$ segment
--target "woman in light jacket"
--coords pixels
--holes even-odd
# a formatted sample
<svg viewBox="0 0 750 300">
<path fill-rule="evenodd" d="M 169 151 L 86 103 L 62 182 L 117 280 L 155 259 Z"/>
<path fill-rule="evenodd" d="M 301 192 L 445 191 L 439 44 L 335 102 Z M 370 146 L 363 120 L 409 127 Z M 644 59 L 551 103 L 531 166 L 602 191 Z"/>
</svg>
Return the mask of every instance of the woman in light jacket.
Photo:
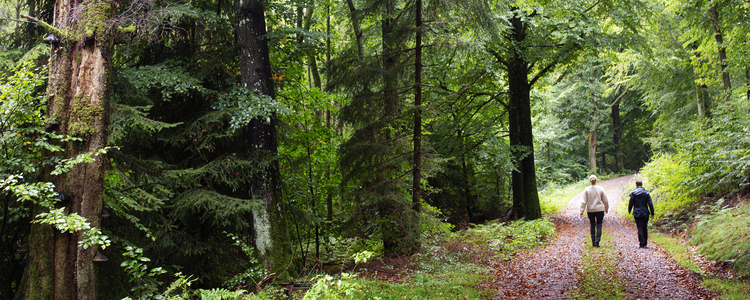
<svg viewBox="0 0 750 300">
<path fill-rule="evenodd" d="M 590 222 L 590 230 L 593 248 L 594 247 L 598 248 L 602 233 L 602 224 L 604 215 L 608 212 L 608 200 L 605 191 L 602 187 L 596 185 L 597 177 L 592 174 L 589 178 L 591 185 L 584 190 L 583 199 L 580 210 L 580 214 L 582 217 L 584 210 L 586 211 Z"/>
</svg>

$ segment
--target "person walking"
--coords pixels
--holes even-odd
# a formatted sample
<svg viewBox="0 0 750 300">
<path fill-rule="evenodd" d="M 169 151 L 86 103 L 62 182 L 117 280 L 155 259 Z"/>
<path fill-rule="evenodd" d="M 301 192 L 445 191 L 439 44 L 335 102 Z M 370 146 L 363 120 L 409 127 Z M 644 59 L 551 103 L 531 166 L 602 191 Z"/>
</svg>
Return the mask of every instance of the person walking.
<svg viewBox="0 0 750 300">
<path fill-rule="evenodd" d="M 636 180 L 636 189 L 630 194 L 630 198 L 628 206 L 628 213 L 631 213 L 631 209 L 637 227 L 639 244 L 640 248 L 647 248 L 648 230 L 647 225 L 648 227 L 649 213 L 652 218 L 655 214 L 651 196 L 642 186 L 642 180 Z"/>
<path fill-rule="evenodd" d="M 586 211 L 590 222 L 590 231 L 592 242 L 592 246 L 598 248 L 602 233 L 602 225 L 604 216 L 608 211 L 608 199 L 604 189 L 600 186 L 596 186 L 597 178 L 593 173 L 589 178 L 591 185 L 584 190 L 583 199 L 580 210 L 580 215 L 583 216 L 584 209 Z"/>
</svg>

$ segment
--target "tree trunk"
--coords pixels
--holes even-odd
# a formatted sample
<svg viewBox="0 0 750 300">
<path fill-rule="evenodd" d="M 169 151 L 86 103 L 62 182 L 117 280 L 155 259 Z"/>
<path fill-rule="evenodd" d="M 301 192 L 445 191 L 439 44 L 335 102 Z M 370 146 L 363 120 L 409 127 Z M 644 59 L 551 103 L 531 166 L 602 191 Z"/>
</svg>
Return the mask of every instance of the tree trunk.
<svg viewBox="0 0 750 300">
<path fill-rule="evenodd" d="M 615 148 L 615 172 L 620 173 L 624 168 L 623 155 L 621 142 L 622 136 L 622 131 L 620 119 L 620 104 L 618 100 L 611 106 L 611 116 L 613 124 L 614 132 L 613 136 L 613 140 Z"/>
<path fill-rule="evenodd" d="M 415 56 L 415 88 L 413 142 L 413 168 L 412 201 L 413 209 L 417 211 L 420 210 L 422 167 L 422 155 L 421 151 L 422 145 L 422 133 L 421 129 L 422 123 L 422 30 L 422 0 L 416 0 L 415 10 L 416 18 Z"/>
<path fill-rule="evenodd" d="M 510 146 L 518 165 L 512 172 L 513 210 L 516 217 L 524 217 L 528 220 L 536 219 L 541 217 L 541 212 L 535 174 L 533 138 L 531 115 L 530 93 L 531 87 L 528 77 L 530 72 L 529 65 L 520 49 L 513 48 L 513 56 L 508 63 L 509 105 L 509 132 Z M 526 30 L 525 25 L 521 19 L 517 17 L 511 20 L 512 40 L 519 44 L 523 42 L 526 36 Z"/>
<path fill-rule="evenodd" d="M 268 119 L 255 118 L 243 129 L 243 136 L 247 143 L 250 151 L 262 151 L 267 154 L 268 159 L 274 159 L 265 170 L 255 175 L 252 182 L 248 183 L 249 192 L 248 196 L 252 199 L 263 199 L 265 209 L 253 211 L 254 229 L 254 244 L 264 264 L 270 271 L 281 275 L 286 270 L 288 276 L 296 276 L 292 263 L 292 247 L 286 219 L 284 213 L 284 205 L 281 192 L 279 164 L 275 157 L 277 153 L 277 134 L 276 130 L 277 118 L 273 113 Z M 241 76 L 241 83 L 245 88 L 275 98 L 268 44 L 265 38 L 266 32 L 264 9 L 260 0 L 236 1 L 236 13 L 237 25 L 236 36 Z"/>
<path fill-rule="evenodd" d="M 700 84 L 700 77 L 697 66 L 701 61 L 701 54 L 698 50 L 698 42 L 693 42 L 692 46 L 694 50 L 695 62 L 693 69 L 695 79 L 696 97 L 696 103 L 699 117 L 706 117 L 707 115 L 706 99 L 705 94 L 706 87 L 704 84 Z"/>
<path fill-rule="evenodd" d="M 391 199 L 379 202 L 381 213 L 392 225 L 385 226 L 383 236 L 384 251 L 386 256 L 392 257 L 413 254 L 419 247 L 419 239 L 418 228 L 419 224 L 412 213 L 413 204 L 402 208 L 401 198 L 399 194 L 404 190 L 397 185 L 396 174 L 401 172 L 400 165 L 393 162 L 392 157 L 397 155 L 395 136 L 399 134 L 399 126 L 390 126 L 398 123 L 397 119 L 401 117 L 401 112 L 404 105 L 399 101 L 398 88 L 400 83 L 398 73 L 399 66 L 398 59 L 404 44 L 402 35 L 396 32 L 397 23 L 393 16 L 397 13 L 395 0 L 385 0 L 383 17 L 381 21 L 382 35 L 382 68 L 381 73 L 383 85 L 383 115 L 378 122 L 382 131 L 380 143 L 387 145 L 391 152 L 384 157 L 382 175 L 376 180 L 387 185 L 394 193 Z"/>
<path fill-rule="evenodd" d="M 588 143 L 587 143 L 589 155 L 589 171 L 593 173 L 597 171 L 596 151 L 597 135 L 598 133 L 596 127 L 595 121 L 592 120 L 592 128 L 589 132 L 588 137 Z"/>
<path fill-rule="evenodd" d="M 723 44 L 723 36 L 721 30 L 717 8 L 717 4 L 714 4 L 710 9 L 711 19 L 714 31 L 715 39 L 717 44 L 722 76 L 723 87 L 724 87 L 726 93 L 729 93 L 731 89 L 731 84 L 727 61 L 726 53 L 725 49 L 727 48 Z"/>
<path fill-rule="evenodd" d="M 65 150 L 64 155 L 69 158 L 85 153 L 94 153 L 106 146 L 109 122 L 111 62 L 113 47 L 113 39 L 108 27 L 102 20 L 110 19 L 114 11 L 113 2 L 91 3 L 71 26 L 69 12 L 79 9 L 80 2 L 68 0 L 56 1 L 54 26 L 61 38 L 61 44 L 52 46 L 49 68 L 48 94 L 49 100 L 47 112 L 52 122 L 49 129 L 58 134 L 80 137 L 82 141 L 72 141 L 61 145 Z M 16 295 L 15 299 L 96 299 L 96 274 L 93 259 L 99 247 L 93 246 L 86 249 L 78 246 L 82 233 L 62 233 L 47 225 L 33 224 L 29 238 L 30 253 L 21 286 Z M 100 223 L 103 197 L 103 186 L 106 161 L 103 157 L 96 157 L 94 162 L 76 165 L 68 173 L 47 178 L 55 185 L 55 191 L 68 197 L 56 204 L 65 208 L 66 213 L 75 213 L 86 218 L 92 227 L 99 227 Z M 37 207 L 34 213 L 41 213 L 42 209 Z"/>
<path fill-rule="evenodd" d="M 347 0 L 347 4 L 350 11 L 351 19 L 356 41 L 358 53 L 359 57 L 364 57 L 364 53 L 363 34 L 359 22 L 359 13 L 356 9 L 354 5 L 353 0 Z"/>
</svg>

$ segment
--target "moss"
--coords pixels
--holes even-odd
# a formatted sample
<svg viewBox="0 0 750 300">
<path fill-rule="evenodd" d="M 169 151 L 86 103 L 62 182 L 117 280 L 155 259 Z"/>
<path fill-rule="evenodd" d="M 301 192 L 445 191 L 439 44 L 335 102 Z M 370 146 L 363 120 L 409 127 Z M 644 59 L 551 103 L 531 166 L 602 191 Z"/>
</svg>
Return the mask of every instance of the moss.
<svg viewBox="0 0 750 300">
<path fill-rule="evenodd" d="M 98 132 L 97 128 L 93 124 L 95 117 L 102 113 L 103 109 L 97 104 L 92 106 L 88 97 L 75 96 L 71 112 L 71 116 L 68 127 L 68 133 L 73 136 L 82 137 L 92 135 Z"/>
<path fill-rule="evenodd" d="M 94 0 L 94 1 L 83 3 L 86 7 L 79 23 L 79 31 L 81 35 L 90 36 L 95 36 L 98 42 L 103 42 L 107 33 L 106 31 L 108 26 L 107 21 L 114 12 L 114 8 L 112 4 L 106 1 Z"/>
<path fill-rule="evenodd" d="M 125 33 L 131 33 L 136 31 L 136 26 L 134 25 L 129 25 L 131 26 L 124 27 L 120 27 L 120 32 Z"/>
</svg>

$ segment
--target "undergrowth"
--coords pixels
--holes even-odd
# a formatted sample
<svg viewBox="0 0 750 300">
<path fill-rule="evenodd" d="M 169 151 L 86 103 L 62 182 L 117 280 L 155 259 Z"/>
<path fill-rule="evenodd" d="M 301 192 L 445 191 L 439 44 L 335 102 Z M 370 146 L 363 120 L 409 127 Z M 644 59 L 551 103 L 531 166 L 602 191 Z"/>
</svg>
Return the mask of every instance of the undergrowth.
<svg viewBox="0 0 750 300">
<path fill-rule="evenodd" d="M 666 250 L 677 263 L 684 268 L 692 272 L 706 277 L 707 273 L 696 264 L 691 255 L 688 248 L 684 244 L 683 240 L 677 237 L 655 231 L 649 231 L 649 238 Z"/>
<path fill-rule="evenodd" d="M 708 279 L 703 281 L 703 285 L 715 292 L 721 295 L 721 298 L 727 300 L 743 300 L 750 299 L 750 282 L 745 281 L 738 279 Z"/>
<path fill-rule="evenodd" d="M 543 214 L 556 213 L 562 211 L 573 197 L 590 185 L 589 180 L 585 179 L 574 183 L 563 186 L 560 186 L 553 183 L 543 190 L 539 192 L 540 202 Z"/>
<path fill-rule="evenodd" d="M 625 288 L 624 283 L 624 279 L 617 272 L 618 253 L 612 249 L 607 245 L 613 245 L 611 234 L 605 233 L 602 236 L 602 245 L 605 245 L 600 248 L 593 248 L 589 243 L 581 258 L 581 268 L 579 271 L 579 279 L 577 285 L 569 291 L 571 298 L 576 299 L 627 299 L 624 295 Z"/>
<path fill-rule="evenodd" d="M 466 231 L 455 233 L 452 238 L 470 243 L 487 247 L 497 256 L 501 258 L 506 258 L 516 252 L 544 245 L 548 239 L 554 237 L 555 233 L 555 226 L 549 219 L 544 218 L 530 221 L 520 220 L 507 223 L 493 222 L 489 222 Z"/>
<path fill-rule="evenodd" d="M 565 185 L 559 185 L 555 183 L 551 183 L 543 190 L 539 192 L 541 209 L 543 214 L 551 214 L 563 211 L 573 197 L 584 190 L 590 183 L 587 178 L 580 181 Z M 599 182 L 602 182 L 606 180 L 631 174 L 617 173 L 610 174 L 604 175 L 598 177 Z"/>
<path fill-rule="evenodd" d="M 731 262 L 732 267 L 741 275 L 745 277 L 750 276 L 750 230 L 750 205 L 743 204 L 735 207 L 722 209 L 714 214 L 699 217 L 699 221 L 691 232 L 691 243 L 698 246 L 698 251 L 706 255 L 709 260 L 721 261 L 725 260 Z"/>
<path fill-rule="evenodd" d="M 540 219 L 532 221 L 518 221 L 503 223 L 496 221 L 478 225 L 458 232 L 434 235 L 422 246 L 422 251 L 413 256 L 417 266 L 411 271 L 401 270 L 400 275 L 386 280 L 378 280 L 368 274 L 326 276 L 326 280 L 318 280 L 310 289 L 315 293 L 306 296 L 307 299 L 465 299 L 491 299 L 494 291 L 481 287 L 482 282 L 491 278 L 486 262 L 492 257 L 510 257 L 512 253 L 544 245 L 555 233 L 555 225 L 549 219 Z"/>
</svg>

